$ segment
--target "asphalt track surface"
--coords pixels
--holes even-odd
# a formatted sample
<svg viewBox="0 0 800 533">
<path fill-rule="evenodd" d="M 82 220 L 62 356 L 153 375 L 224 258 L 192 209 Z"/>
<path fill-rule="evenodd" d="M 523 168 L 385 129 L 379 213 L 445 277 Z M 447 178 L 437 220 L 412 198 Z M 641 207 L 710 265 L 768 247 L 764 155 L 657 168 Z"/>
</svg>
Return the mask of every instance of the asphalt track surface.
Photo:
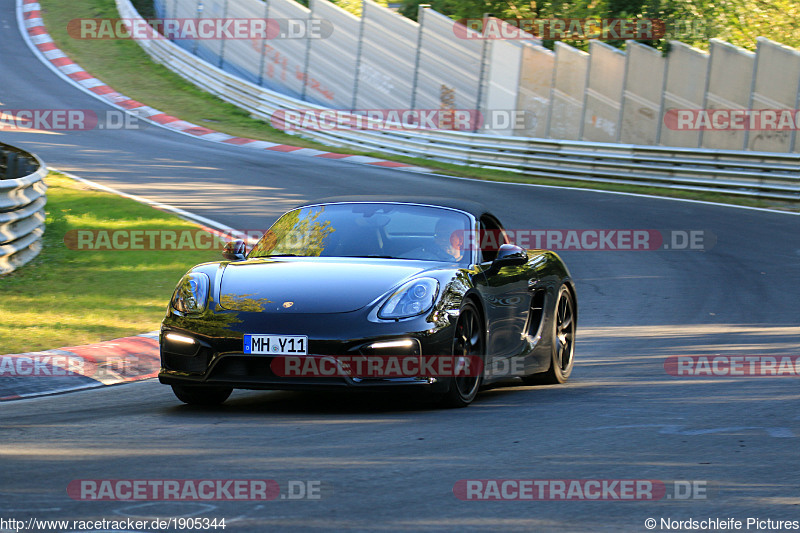
<svg viewBox="0 0 800 533">
<path fill-rule="evenodd" d="M 153 380 L 83 392 L 4 403 L 0 408 L 0 518 L 87 520 L 192 516 L 227 519 L 225 531 L 325 530 L 349 528 L 358 531 L 393 530 L 646 531 L 645 519 L 723 519 L 800 520 L 798 377 L 675 377 L 665 373 L 664 358 L 673 355 L 746 354 L 800 354 L 800 336 L 797 288 L 800 283 L 800 219 L 792 215 L 628 195 L 461 180 L 217 145 L 153 127 L 142 131 L 53 133 L 0 133 L 0 140 L 33 151 L 50 165 L 123 191 L 170 204 L 240 229 L 266 228 L 277 215 L 299 202 L 337 194 L 416 193 L 481 199 L 511 228 L 703 230 L 714 234 L 717 242 L 706 251 L 562 251 L 576 281 L 580 311 L 575 373 L 567 386 L 524 387 L 517 383 L 483 392 L 467 410 L 436 410 L 415 398 L 237 391 L 222 408 L 207 411 L 180 405 L 169 389 Z M 262 502 L 99 502 L 71 500 L 66 490 L 70 481 L 84 479 L 252 479 L 277 479 L 284 491 L 288 480 L 321 482 L 321 498 Z M 706 489 L 704 498 L 641 501 L 461 501 L 453 495 L 454 484 L 464 479 L 611 480 L 689 480 Z M 108 109 L 104 104 L 62 81 L 30 53 L 16 27 L 13 0 L 0 0 L 0 103 L 7 109 Z"/>
</svg>

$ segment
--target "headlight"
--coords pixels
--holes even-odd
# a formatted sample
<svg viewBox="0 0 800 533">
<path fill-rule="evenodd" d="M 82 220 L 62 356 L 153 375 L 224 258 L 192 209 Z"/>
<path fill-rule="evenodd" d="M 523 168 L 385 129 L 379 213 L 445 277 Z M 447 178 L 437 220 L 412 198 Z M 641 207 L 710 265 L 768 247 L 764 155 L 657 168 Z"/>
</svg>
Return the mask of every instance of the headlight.
<svg viewBox="0 0 800 533">
<path fill-rule="evenodd" d="M 198 313 L 203 312 L 206 308 L 209 290 L 209 277 L 205 274 L 196 272 L 187 274 L 180 281 L 173 296 L 172 303 L 173 308 L 182 313 Z"/>
<path fill-rule="evenodd" d="M 384 319 L 394 319 L 405 318 L 421 314 L 429 310 L 434 304 L 438 291 L 438 281 L 432 278 L 418 278 L 410 281 L 404 284 L 390 296 L 378 312 L 378 317 Z"/>
</svg>

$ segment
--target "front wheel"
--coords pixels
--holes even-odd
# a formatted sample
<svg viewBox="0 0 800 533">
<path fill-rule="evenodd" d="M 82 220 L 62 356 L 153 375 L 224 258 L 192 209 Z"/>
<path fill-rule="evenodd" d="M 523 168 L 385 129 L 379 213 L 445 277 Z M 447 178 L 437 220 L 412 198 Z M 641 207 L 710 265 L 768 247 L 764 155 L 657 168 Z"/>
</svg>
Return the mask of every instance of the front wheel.
<svg viewBox="0 0 800 533">
<path fill-rule="evenodd" d="M 455 361 L 454 367 L 456 371 L 454 376 L 450 378 L 450 387 L 443 399 L 443 404 L 448 407 L 466 407 L 473 401 L 477 394 L 482 381 L 483 369 L 479 369 L 478 375 L 458 375 L 458 370 L 469 367 L 475 355 L 485 362 L 485 341 L 484 330 L 478 309 L 473 302 L 468 300 L 462 305 L 456 326 L 452 350 Z"/>
<path fill-rule="evenodd" d="M 575 334 L 576 328 L 574 298 L 567 285 L 562 285 L 559 290 L 552 322 L 551 337 L 551 349 L 550 366 L 547 371 L 523 377 L 523 382 L 527 384 L 561 384 L 566 382 L 570 375 L 573 367 Z"/>
<path fill-rule="evenodd" d="M 220 405 L 229 397 L 232 392 L 232 388 L 204 386 L 194 386 L 172 385 L 172 389 L 176 397 L 183 402 L 190 405 L 195 405 L 207 407 Z"/>
</svg>

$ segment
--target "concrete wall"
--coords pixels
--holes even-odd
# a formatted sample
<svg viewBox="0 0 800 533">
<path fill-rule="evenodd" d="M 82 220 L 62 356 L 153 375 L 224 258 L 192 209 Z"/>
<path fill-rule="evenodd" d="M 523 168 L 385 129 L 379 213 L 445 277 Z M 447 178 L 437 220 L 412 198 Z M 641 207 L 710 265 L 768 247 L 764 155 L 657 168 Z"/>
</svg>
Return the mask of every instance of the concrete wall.
<svg viewBox="0 0 800 533">
<path fill-rule="evenodd" d="M 616 142 L 619 136 L 619 119 L 621 110 L 626 60 L 626 56 L 624 52 L 599 41 L 592 41 L 590 45 L 590 56 L 588 80 L 585 96 L 585 103 L 583 113 L 582 140 L 597 142 Z"/>
<path fill-rule="evenodd" d="M 676 111 L 684 109 L 700 109 L 704 106 L 708 72 L 709 54 L 673 40 L 671 49 L 667 59 L 667 69 L 665 86 L 662 98 L 662 117 L 671 111 Z M 661 129 L 659 143 L 663 145 L 681 147 L 699 147 L 701 138 L 701 131 L 691 130 L 677 130 L 665 123 Z"/>
<path fill-rule="evenodd" d="M 623 143 L 654 145 L 658 143 L 659 133 L 663 123 L 661 119 L 661 101 L 665 74 L 666 60 L 658 50 L 632 41 L 628 45 L 624 89 L 622 99 L 622 111 L 619 141 Z"/>
<path fill-rule="evenodd" d="M 518 96 L 520 89 L 520 79 L 522 58 L 524 49 L 523 42 L 515 40 L 494 40 L 489 42 L 489 47 L 485 75 L 486 79 L 485 90 L 486 94 L 481 99 L 481 108 L 489 110 L 484 116 L 484 132 L 502 135 L 515 135 L 513 111 L 517 109 Z M 500 21 L 501 25 L 508 26 Z"/>
<path fill-rule="evenodd" d="M 581 124 L 583 113 L 584 94 L 588 72 L 589 58 L 588 54 L 557 41 L 555 48 L 554 84 L 551 93 L 550 113 L 548 123 L 548 137 L 569 140 L 578 140 L 581 132 Z"/>
<path fill-rule="evenodd" d="M 748 109 L 752 84 L 752 76 L 755 59 L 755 54 L 717 39 L 711 39 L 709 78 L 705 99 L 704 109 Z M 707 148 L 734 150 L 742 150 L 745 146 L 745 131 L 736 129 L 724 130 L 715 129 L 701 131 L 702 147 Z"/>
<path fill-rule="evenodd" d="M 400 15 L 369 0 L 365 0 L 363 6 L 363 28 L 360 60 L 357 80 L 355 109 L 405 109 L 410 107 L 412 99 L 414 75 L 416 63 L 417 38 L 420 26 L 415 22 Z M 393 59 L 387 61 L 388 56 Z"/>
<path fill-rule="evenodd" d="M 800 51 L 783 46 L 763 38 L 759 38 L 757 51 L 754 83 L 749 108 L 754 109 L 798 109 L 798 85 L 800 85 Z M 785 131 L 749 131 L 747 137 L 747 149 L 757 151 L 780 152 L 800 151 L 796 129 Z"/>
<path fill-rule="evenodd" d="M 332 23 L 335 29 L 329 37 L 324 39 L 310 39 L 309 44 L 310 49 L 304 98 L 312 102 L 330 107 L 348 109 L 352 104 L 352 96 L 356 78 L 356 68 L 359 50 L 360 22 L 358 18 L 326 0 L 311 0 L 310 5 L 313 18 L 318 18 Z"/>
<path fill-rule="evenodd" d="M 420 30 L 415 90 L 413 107 L 417 109 L 477 109 L 482 80 L 481 61 L 485 40 L 469 40 L 458 37 L 454 31 L 454 21 L 435 11 L 422 8 L 420 12 Z"/>
<path fill-rule="evenodd" d="M 550 108 L 550 101 L 553 82 L 555 59 L 555 53 L 543 47 L 526 43 L 522 51 L 522 62 L 520 73 L 517 104 L 516 108 L 524 112 L 526 128 L 514 132 L 518 135 L 529 137 L 543 138 L 547 137 L 548 116 Z"/>
</svg>

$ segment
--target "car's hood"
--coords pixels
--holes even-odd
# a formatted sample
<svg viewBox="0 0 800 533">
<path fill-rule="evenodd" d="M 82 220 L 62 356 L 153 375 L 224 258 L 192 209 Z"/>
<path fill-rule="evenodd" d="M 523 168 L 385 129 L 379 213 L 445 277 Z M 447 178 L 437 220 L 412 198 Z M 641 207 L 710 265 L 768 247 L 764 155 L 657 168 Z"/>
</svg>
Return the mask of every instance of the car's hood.
<svg viewBox="0 0 800 533">
<path fill-rule="evenodd" d="M 283 259 L 262 259 L 230 263 L 225 266 L 222 276 L 219 299 L 221 307 L 232 310 L 292 313 L 337 313 L 355 311 L 369 304 L 399 283 L 433 266 L 430 262 L 398 260 L 332 260 L 287 258 Z"/>
</svg>

